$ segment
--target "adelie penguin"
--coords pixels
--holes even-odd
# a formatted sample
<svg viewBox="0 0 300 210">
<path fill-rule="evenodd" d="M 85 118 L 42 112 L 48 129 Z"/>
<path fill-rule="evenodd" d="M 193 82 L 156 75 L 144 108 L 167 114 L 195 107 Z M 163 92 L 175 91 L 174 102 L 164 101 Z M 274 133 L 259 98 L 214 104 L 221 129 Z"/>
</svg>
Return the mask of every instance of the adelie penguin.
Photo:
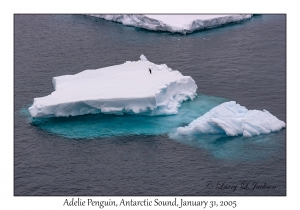
<svg viewBox="0 0 300 210">
<path fill-rule="evenodd" d="M 150 74 L 152 74 L 151 71 L 150 67 L 149 70 Z"/>
</svg>

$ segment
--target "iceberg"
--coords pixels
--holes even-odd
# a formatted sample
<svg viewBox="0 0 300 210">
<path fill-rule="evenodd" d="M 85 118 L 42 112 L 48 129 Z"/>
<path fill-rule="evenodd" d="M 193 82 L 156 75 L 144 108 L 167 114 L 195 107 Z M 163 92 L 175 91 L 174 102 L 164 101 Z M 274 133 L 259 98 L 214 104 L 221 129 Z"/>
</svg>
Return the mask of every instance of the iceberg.
<svg viewBox="0 0 300 210">
<path fill-rule="evenodd" d="M 202 116 L 191 122 L 188 126 L 182 127 L 177 128 L 174 134 L 177 135 L 191 135 L 214 134 L 222 134 L 226 133 L 227 136 L 235 136 L 242 135 L 245 137 L 250 137 L 262 134 L 268 134 L 272 132 L 278 131 L 285 127 L 285 123 L 274 116 L 266 110 L 261 111 L 259 110 L 250 110 L 238 104 L 234 101 L 230 101 L 221 104 L 215 107 L 206 113 Z"/>
<path fill-rule="evenodd" d="M 151 62 L 142 54 L 139 61 L 127 61 L 123 64 L 92 70 L 86 70 L 74 75 L 67 75 L 55 77 L 52 80 L 55 91 L 46 97 L 34 98 L 32 106 L 28 108 L 32 117 L 41 118 L 83 115 L 101 113 L 121 115 L 125 113 L 131 114 L 156 115 L 164 115 L 177 114 L 180 106 L 183 101 L 190 99 L 194 99 L 196 95 L 197 86 L 194 80 L 189 76 L 183 76 L 179 71 L 170 69 L 166 64 L 157 65 Z"/>
<path fill-rule="evenodd" d="M 216 27 L 226 24 L 231 23 L 238 22 L 249 19 L 253 16 L 250 14 L 228 15 L 135 15 L 131 14 L 121 15 L 116 14 L 112 15 L 94 14 L 90 14 L 88 15 L 108 20 L 118 22 L 129 26 L 133 26 L 149 30 L 160 31 L 166 31 L 170 32 L 175 33 L 175 32 L 184 34 L 193 32 L 198 30 Z"/>
</svg>

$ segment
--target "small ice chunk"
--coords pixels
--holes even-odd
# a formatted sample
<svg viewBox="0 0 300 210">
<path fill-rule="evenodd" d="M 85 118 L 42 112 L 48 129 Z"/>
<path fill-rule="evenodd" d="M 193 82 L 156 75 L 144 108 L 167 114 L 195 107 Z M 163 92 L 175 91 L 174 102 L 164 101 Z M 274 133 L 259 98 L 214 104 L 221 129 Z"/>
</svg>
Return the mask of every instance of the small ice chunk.
<svg viewBox="0 0 300 210">
<path fill-rule="evenodd" d="M 142 54 L 140 57 L 140 60 L 143 61 L 148 61 L 146 57 Z"/>
<path fill-rule="evenodd" d="M 220 134 L 224 133 L 229 136 L 235 136 L 242 135 L 245 137 L 250 137 L 262 134 L 269 134 L 267 133 L 278 131 L 285 127 L 285 123 L 274 116 L 269 112 L 265 110 L 262 111 L 258 110 L 249 110 L 233 101 L 229 101 L 221 104 L 215 107 L 200 117 L 191 122 L 188 126 L 182 127 L 177 128 L 175 134 L 185 135 L 190 134 Z"/>
</svg>

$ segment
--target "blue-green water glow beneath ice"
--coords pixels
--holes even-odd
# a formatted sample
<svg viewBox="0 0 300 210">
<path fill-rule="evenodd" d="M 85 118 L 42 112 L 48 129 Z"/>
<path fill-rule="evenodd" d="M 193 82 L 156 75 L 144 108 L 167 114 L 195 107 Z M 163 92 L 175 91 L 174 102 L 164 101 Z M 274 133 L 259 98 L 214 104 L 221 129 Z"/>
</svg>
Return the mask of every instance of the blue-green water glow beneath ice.
<svg viewBox="0 0 300 210">
<path fill-rule="evenodd" d="M 32 118 L 26 107 L 21 112 L 27 116 L 30 123 L 38 128 L 48 132 L 69 138 L 78 139 L 85 139 L 101 137 L 132 135 L 157 135 L 166 134 L 171 132 L 178 127 L 187 125 L 192 121 L 205 113 L 214 107 L 228 100 L 227 99 L 203 95 L 199 95 L 193 100 L 184 101 L 179 109 L 179 113 L 175 115 L 153 116 L 135 115 L 127 114 L 123 115 L 101 114 L 92 114 L 79 116 L 67 117 L 41 118 Z"/>
<path fill-rule="evenodd" d="M 83 139 L 106 138 L 120 136 L 165 135 L 181 144 L 208 150 L 215 158 L 226 159 L 230 159 L 253 160 L 271 157 L 281 144 L 279 142 L 280 137 L 277 132 L 266 135 L 262 135 L 249 138 L 245 138 L 241 136 L 234 137 L 226 136 L 226 134 L 216 135 L 200 135 L 178 136 L 173 134 L 176 128 L 187 125 L 195 119 L 201 116 L 214 107 L 224 102 L 228 101 L 228 99 L 218 97 L 203 95 L 198 95 L 194 100 L 190 100 L 183 102 L 177 115 L 153 116 L 135 115 L 127 114 L 123 115 L 101 114 L 92 114 L 79 116 L 69 117 L 37 118 L 32 118 L 26 107 L 21 110 L 22 115 L 27 117 L 28 122 L 37 128 L 46 132 L 72 139 Z"/>
<path fill-rule="evenodd" d="M 210 154 L 216 158 L 221 159 L 230 159 L 244 161 L 256 161 L 265 160 L 272 157 L 278 153 L 276 152 L 285 146 L 281 143 L 281 139 L 285 135 L 280 131 L 268 134 L 256 136 L 250 138 L 246 138 L 242 136 L 238 136 L 232 137 L 225 134 L 221 135 L 199 135 L 179 136 L 173 135 L 171 132 L 169 135 L 170 138 L 182 144 L 187 145 L 198 148 L 204 149 L 210 152 Z"/>
</svg>

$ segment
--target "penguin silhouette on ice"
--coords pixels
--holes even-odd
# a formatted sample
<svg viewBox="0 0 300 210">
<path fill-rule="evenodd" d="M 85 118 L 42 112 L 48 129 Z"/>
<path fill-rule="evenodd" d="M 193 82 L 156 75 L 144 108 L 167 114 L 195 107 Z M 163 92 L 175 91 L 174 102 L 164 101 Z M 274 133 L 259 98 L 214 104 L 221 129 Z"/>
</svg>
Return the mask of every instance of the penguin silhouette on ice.
<svg viewBox="0 0 300 210">
<path fill-rule="evenodd" d="M 151 71 L 150 67 L 149 70 L 150 74 L 152 74 Z"/>
</svg>

